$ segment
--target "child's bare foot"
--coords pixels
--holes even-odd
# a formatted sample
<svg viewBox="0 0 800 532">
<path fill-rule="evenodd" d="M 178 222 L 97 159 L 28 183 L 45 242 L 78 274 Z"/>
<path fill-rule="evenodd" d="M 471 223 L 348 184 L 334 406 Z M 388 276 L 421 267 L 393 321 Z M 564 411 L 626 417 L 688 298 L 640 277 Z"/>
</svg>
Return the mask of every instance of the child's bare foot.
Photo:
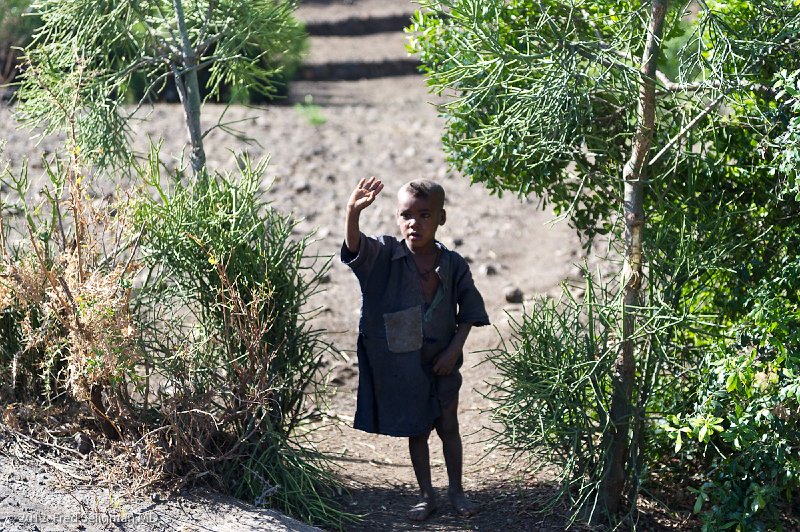
<svg viewBox="0 0 800 532">
<path fill-rule="evenodd" d="M 448 489 L 448 496 L 457 514 L 461 517 L 470 517 L 474 515 L 478 512 L 478 507 L 467 499 L 463 491 L 459 490 L 455 491 Z"/>
<path fill-rule="evenodd" d="M 418 503 L 413 506 L 407 513 L 408 518 L 413 521 L 423 521 L 433 514 L 437 508 L 435 496 L 422 496 Z"/>
</svg>

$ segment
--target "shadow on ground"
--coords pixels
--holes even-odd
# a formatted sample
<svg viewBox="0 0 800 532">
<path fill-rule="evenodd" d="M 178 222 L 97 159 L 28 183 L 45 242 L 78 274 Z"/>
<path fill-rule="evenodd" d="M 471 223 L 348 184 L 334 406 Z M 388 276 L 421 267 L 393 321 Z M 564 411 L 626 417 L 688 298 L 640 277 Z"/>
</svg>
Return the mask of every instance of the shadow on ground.
<svg viewBox="0 0 800 532">
<path fill-rule="evenodd" d="M 483 530 L 490 531 L 548 531 L 565 530 L 568 524 L 564 517 L 563 509 L 558 508 L 546 512 L 548 501 L 556 490 L 556 485 L 543 483 L 525 487 L 500 484 L 480 489 L 467 491 L 468 498 L 479 506 L 480 512 L 471 518 L 458 517 L 447 499 L 445 490 L 438 490 L 439 508 L 425 523 L 413 523 L 406 518 L 406 511 L 418 501 L 416 491 L 408 487 L 399 486 L 351 488 L 340 500 L 351 511 L 364 515 L 362 522 L 348 526 L 345 530 L 356 532 L 382 532 L 416 530 L 437 531 Z"/>
<path fill-rule="evenodd" d="M 445 490 L 439 490 L 439 508 L 429 519 L 422 523 L 414 523 L 407 519 L 406 512 L 417 500 L 416 490 L 404 486 L 370 487 L 352 488 L 341 497 L 341 503 L 350 510 L 363 516 L 362 521 L 346 526 L 346 532 L 394 532 L 414 530 L 438 531 L 544 532 L 569 530 L 580 531 L 609 531 L 609 527 L 600 525 L 592 527 L 582 523 L 570 524 L 568 518 L 569 512 L 565 504 L 548 505 L 558 488 L 554 483 L 542 482 L 525 486 L 502 483 L 477 490 L 467 490 L 467 496 L 480 507 L 479 513 L 471 518 L 460 518 L 447 500 Z M 636 515 L 635 524 L 623 524 L 614 530 L 621 532 L 634 530 L 657 532 L 693 530 L 697 524 L 689 512 L 682 512 L 678 515 L 648 504 Z"/>
</svg>

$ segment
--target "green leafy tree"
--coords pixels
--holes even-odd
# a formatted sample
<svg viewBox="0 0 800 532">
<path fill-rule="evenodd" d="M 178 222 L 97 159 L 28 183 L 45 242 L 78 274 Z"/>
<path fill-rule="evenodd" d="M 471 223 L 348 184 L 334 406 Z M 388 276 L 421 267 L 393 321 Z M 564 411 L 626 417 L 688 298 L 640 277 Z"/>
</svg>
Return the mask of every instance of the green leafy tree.
<svg viewBox="0 0 800 532">
<path fill-rule="evenodd" d="M 295 2 L 282 0 L 259 0 L 244 2 L 230 0 L 212 1 L 208 0 L 80 1 L 36 0 L 30 8 L 41 17 L 42 23 L 26 52 L 27 65 L 20 78 L 18 115 L 24 123 L 43 128 L 43 135 L 70 128 L 85 161 L 101 165 L 124 162 L 130 156 L 126 136 L 128 117 L 122 107 L 133 75 L 144 76 L 147 85 L 146 94 L 161 87 L 170 76 L 174 80 L 182 106 L 191 150 L 190 163 L 195 174 L 205 166 L 204 136 L 208 133 L 201 128 L 201 90 L 197 72 L 207 69 L 210 75 L 205 89 L 210 96 L 217 95 L 223 83 L 265 92 L 274 90 L 272 81 L 278 68 L 263 60 L 299 53 L 298 41 L 302 41 L 303 29 L 292 17 Z M 81 113 L 70 111 L 77 105 Z"/>
<path fill-rule="evenodd" d="M 566 484 L 588 475 L 596 481 L 579 495 L 578 506 L 612 516 L 619 514 L 625 492 L 633 508 L 646 459 L 644 447 L 649 431 L 646 422 L 685 407 L 691 396 L 685 370 L 720 331 L 719 326 L 746 315 L 748 284 L 771 275 L 769 258 L 781 254 L 780 236 L 794 224 L 785 215 L 796 210 L 796 202 L 776 207 L 774 182 L 785 178 L 767 151 L 778 138 L 785 140 L 787 158 L 792 154 L 781 112 L 792 97 L 772 87 L 778 71 L 797 69 L 800 32 L 799 2 L 540 1 L 522 0 L 503 1 L 449 0 L 425 3 L 413 20 L 411 49 L 420 54 L 432 90 L 456 94 L 443 108 L 447 121 L 443 142 L 452 165 L 494 193 L 537 194 L 588 238 L 610 233 L 624 261 L 618 288 L 607 293 L 606 304 L 620 306 L 618 325 L 603 319 L 603 330 L 612 330 L 613 363 L 597 364 L 608 372 L 578 379 L 583 385 L 569 390 L 591 390 L 593 414 L 560 442 L 567 470 L 578 452 L 591 454 L 599 465 L 593 469 L 572 469 Z M 554 446 L 553 435 L 564 419 L 543 408 L 540 423 L 526 428 L 538 446 Z M 555 357 L 547 362 L 569 366 L 607 359 L 606 349 L 577 358 Z M 542 324 L 523 322 L 518 331 L 522 340 L 538 333 Z M 543 377 L 544 363 L 536 371 L 514 375 L 520 384 Z M 555 309 L 541 309 L 565 323 L 581 323 Z M 521 340 L 516 347 L 521 359 L 537 350 Z M 589 338 L 580 349 L 605 343 L 605 339 Z M 749 265 L 750 281 L 737 274 L 742 265 Z M 575 392 L 570 398 L 583 402 L 589 397 Z M 581 305 L 566 305 L 580 314 Z M 504 419 L 513 426 L 513 414 Z"/>
</svg>

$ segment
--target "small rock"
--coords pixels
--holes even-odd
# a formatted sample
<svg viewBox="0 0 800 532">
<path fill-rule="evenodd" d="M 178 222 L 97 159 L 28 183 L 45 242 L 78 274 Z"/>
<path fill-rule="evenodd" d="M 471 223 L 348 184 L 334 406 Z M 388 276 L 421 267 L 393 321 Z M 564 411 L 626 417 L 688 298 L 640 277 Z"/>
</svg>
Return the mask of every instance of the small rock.
<svg viewBox="0 0 800 532">
<path fill-rule="evenodd" d="M 295 185 L 294 190 L 298 193 L 310 192 L 311 190 L 311 184 L 306 181 L 298 181 Z"/>
<path fill-rule="evenodd" d="M 505 288 L 504 293 L 505 300 L 510 303 L 523 303 L 524 295 L 521 289 L 515 286 L 509 286 Z"/>
<path fill-rule="evenodd" d="M 463 238 L 455 238 L 454 237 L 453 242 L 454 247 L 458 247 L 462 245 L 463 245 Z"/>
<path fill-rule="evenodd" d="M 78 452 L 84 455 L 88 455 L 94 448 L 94 444 L 90 437 L 81 432 L 75 433 L 74 439 Z"/>
<path fill-rule="evenodd" d="M 492 264 L 482 264 L 479 268 L 480 273 L 485 276 L 490 276 L 497 275 L 498 271 L 496 266 Z"/>
<path fill-rule="evenodd" d="M 321 284 L 328 284 L 331 282 L 331 278 L 329 274 L 325 274 L 321 276 L 320 275 L 319 282 Z"/>
</svg>

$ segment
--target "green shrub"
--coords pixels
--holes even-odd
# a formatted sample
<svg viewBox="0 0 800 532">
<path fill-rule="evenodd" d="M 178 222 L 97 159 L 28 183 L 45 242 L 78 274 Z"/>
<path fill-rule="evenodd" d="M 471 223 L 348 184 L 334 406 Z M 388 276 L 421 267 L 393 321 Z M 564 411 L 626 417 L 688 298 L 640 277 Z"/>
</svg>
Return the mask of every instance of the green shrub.
<svg viewBox="0 0 800 532">
<path fill-rule="evenodd" d="M 610 377 L 619 343 L 616 327 L 620 305 L 611 291 L 587 274 L 586 291 L 582 297 L 576 298 L 565 285 L 561 301 L 543 299 L 525 311 L 520 319 L 512 319 L 512 336 L 497 350 L 490 353 L 488 358 L 498 371 L 498 381 L 492 383 L 490 394 L 497 403 L 491 417 L 504 428 L 495 434 L 495 442 L 513 450 L 516 455 L 540 467 L 552 462 L 560 469 L 561 493 L 570 499 L 576 516 L 581 512 L 591 515 L 596 504 L 597 486 L 602 476 L 605 459 L 602 440 L 609 428 L 609 409 L 608 392 L 611 386 Z"/>
<path fill-rule="evenodd" d="M 254 167 L 247 163 L 239 174 L 170 179 L 169 187 L 163 187 L 159 167 L 154 163 L 143 174 L 153 195 L 143 194 L 133 206 L 138 227 L 142 228 L 141 248 L 150 275 L 136 296 L 136 306 L 150 374 L 138 406 L 156 411 L 168 429 L 155 446 L 163 449 L 170 470 L 185 478 L 210 474 L 221 489 L 243 499 L 274 505 L 309 522 L 339 527 L 347 516 L 334 508 L 332 497 L 335 484 L 323 457 L 313 451 L 300 432 L 310 412 L 309 404 L 319 402 L 318 368 L 327 345 L 307 322 L 303 308 L 328 266 L 328 259 L 316 260 L 307 255 L 308 237 L 292 238 L 293 221 L 270 207 L 259 189 L 266 163 Z"/>
<path fill-rule="evenodd" d="M 785 263 L 780 275 L 755 291 L 749 303 L 750 311 L 746 319 L 731 328 L 736 341 L 721 343 L 708 350 L 699 372 L 703 377 L 694 409 L 685 416 L 672 416 L 665 430 L 675 442 L 675 451 L 688 462 L 696 464 L 701 473 L 693 490 L 697 495 L 695 511 L 702 514 L 704 530 L 734 529 L 739 530 L 772 530 L 779 528 L 793 501 L 793 495 L 800 485 L 800 344 L 800 260 L 796 258 Z"/>
</svg>

